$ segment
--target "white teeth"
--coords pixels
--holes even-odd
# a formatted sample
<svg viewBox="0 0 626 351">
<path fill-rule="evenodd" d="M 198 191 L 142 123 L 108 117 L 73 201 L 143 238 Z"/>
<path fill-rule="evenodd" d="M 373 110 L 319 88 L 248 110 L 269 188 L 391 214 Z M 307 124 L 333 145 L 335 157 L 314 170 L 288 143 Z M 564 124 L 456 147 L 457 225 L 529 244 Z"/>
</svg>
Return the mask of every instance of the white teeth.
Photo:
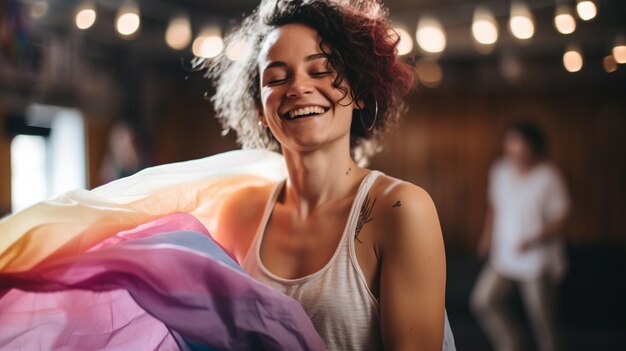
<svg viewBox="0 0 626 351">
<path fill-rule="evenodd" d="M 323 107 L 317 106 L 306 106 L 308 107 L 300 108 L 296 109 L 289 112 L 288 114 L 289 118 L 293 119 L 294 118 L 298 116 L 305 115 L 313 113 L 319 113 L 317 114 L 323 113 L 325 112 Z"/>
</svg>

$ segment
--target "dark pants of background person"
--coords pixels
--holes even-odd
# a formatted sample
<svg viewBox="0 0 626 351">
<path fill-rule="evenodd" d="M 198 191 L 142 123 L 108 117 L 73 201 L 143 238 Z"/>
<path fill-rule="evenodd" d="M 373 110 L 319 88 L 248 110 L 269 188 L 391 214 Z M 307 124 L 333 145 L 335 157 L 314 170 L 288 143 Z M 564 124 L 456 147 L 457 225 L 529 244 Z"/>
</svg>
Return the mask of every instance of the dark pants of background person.
<svg viewBox="0 0 626 351">
<path fill-rule="evenodd" d="M 537 349 L 541 351 L 555 351 L 560 349 L 560 338 L 558 334 L 555 312 L 555 284 L 545 275 L 535 280 L 523 281 L 510 279 L 497 272 L 488 262 L 482 270 L 478 278 L 471 295 L 470 305 L 482 328 L 496 351 L 515 351 L 527 349 L 529 345 L 523 338 L 523 331 L 519 322 L 512 314 L 510 310 L 510 300 L 513 290 L 517 286 L 520 291 L 526 313 L 533 333 L 537 343 Z"/>
</svg>

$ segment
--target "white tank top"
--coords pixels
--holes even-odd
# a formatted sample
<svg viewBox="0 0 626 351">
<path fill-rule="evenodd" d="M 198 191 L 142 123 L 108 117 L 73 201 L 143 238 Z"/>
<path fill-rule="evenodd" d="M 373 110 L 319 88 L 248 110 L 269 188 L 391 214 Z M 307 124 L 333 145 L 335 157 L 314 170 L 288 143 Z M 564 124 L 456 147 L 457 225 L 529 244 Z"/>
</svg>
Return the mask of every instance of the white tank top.
<svg viewBox="0 0 626 351">
<path fill-rule="evenodd" d="M 329 351 L 362 351 L 383 349 L 379 324 L 379 302 L 368 288 L 365 277 L 357 260 L 354 244 L 354 235 L 360 210 L 364 200 L 375 180 L 383 172 L 372 170 L 363 178 L 353 201 L 343 233 L 335 252 L 325 266 L 316 272 L 306 276 L 294 279 L 287 279 L 276 276 L 263 265 L 260 258 L 260 247 L 268 221 L 281 190 L 285 184 L 285 180 L 278 183 L 272 193 L 263 215 L 259 228 L 243 261 L 242 267 L 254 278 L 282 292 L 300 302 L 318 332 L 324 341 Z M 446 316 L 446 325 L 445 338 L 449 346 L 451 334 Z M 452 340 L 452 348 L 447 347 L 444 341 L 444 350 L 455 348 Z"/>
</svg>

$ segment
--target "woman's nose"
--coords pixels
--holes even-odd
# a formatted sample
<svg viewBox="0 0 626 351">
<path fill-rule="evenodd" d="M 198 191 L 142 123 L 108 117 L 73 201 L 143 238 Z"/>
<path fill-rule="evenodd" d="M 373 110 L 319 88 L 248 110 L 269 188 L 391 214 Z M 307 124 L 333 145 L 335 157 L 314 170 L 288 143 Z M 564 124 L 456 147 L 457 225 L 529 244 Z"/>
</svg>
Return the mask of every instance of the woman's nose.
<svg viewBox="0 0 626 351">
<path fill-rule="evenodd" d="M 298 97 L 312 93 L 314 89 L 313 84 L 311 78 L 306 75 L 302 74 L 296 74 L 292 80 L 292 82 L 287 92 L 287 97 Z"/>
</svg>

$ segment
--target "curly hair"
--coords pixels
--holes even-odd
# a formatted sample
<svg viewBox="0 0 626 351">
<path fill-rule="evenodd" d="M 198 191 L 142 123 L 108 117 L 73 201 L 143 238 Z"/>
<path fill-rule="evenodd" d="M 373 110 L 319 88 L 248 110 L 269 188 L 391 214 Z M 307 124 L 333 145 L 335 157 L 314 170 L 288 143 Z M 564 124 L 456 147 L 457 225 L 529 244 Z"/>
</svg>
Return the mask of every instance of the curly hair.
<svg viewBox="0 0 626 351">
<path fill-rule="evenodd" d="M 237 132 L 238 142 L 245 148 L 265 148 L 276 151 L 280 151 L 280 146 L 269 130 L 259 125 L 260 90 L 259 71 L 257 61 L 261 45 L 266 36 L 274 28 L 293 23 L 308 25 L 316 30 L 320 38 L 319 48 L 328 56 L 329 63 L 337 73 L 333 86 L 341 91 L 353 101 L 363 102 L 363 108 L 354 111 L 350 134 L 351 153 L 355 160 L 361 164 L 367 163 L 369 157 L 380 150 L 381 134 L 399 121 L 401 115 L 406 109 L 402 99 L 413 87 L 414 71 L 410 65 L 400 60 L 397 55 L 398 35 L 390 26 L 387 17 L 387 11 L 376 0 L 353 0 L 340 2 L 329 0 L 263 0 L 257 9 L 243 20 L 242 24 L 225 37 L 227 52 L 212 60 L 202 62 L 207 69 L 206 76 L 212 79 L 217 90 L 211 98 L 218 118 L 224 128 L 224 134 L 233 129 Z M 228 58 L 228 47 L 244 48 L 239 59 L 233 60 Z M 342 85 L 344 81 L 348 83 L 349 89 Z"/>
</svg>

